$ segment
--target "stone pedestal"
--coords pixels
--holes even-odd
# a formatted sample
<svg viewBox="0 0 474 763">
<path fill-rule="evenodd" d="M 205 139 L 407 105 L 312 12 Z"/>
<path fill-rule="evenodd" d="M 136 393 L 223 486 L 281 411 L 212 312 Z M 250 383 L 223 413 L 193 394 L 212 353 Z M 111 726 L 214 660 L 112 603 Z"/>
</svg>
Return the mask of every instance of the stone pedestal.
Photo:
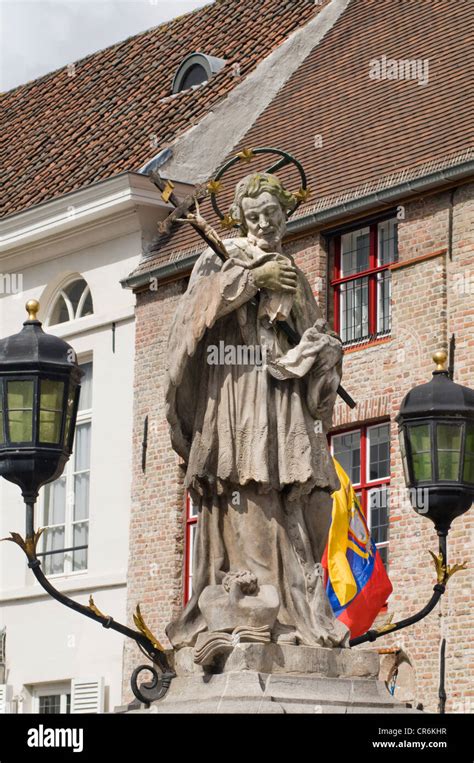
<svg viewBox="0 0 474 763">
<path fill-rule="evenodd" d="M 378 680 L 379 656 L 375 651 L 367 650 L 334 649 L 286 645 L 241 643 L 235 646 L 232 652 L 224 657 L 210 670 L 193 664 L 194 649 L 183 649 L 175 654 L 175 668 L 177 675 L 164 699 L 154 703 L 147 709 L 128 710 L 137 713 L 269 713 L 273 714 L 300 713 L 310 714 L 333 713 L 404 713 L 417 712 L 396 702 L 387 690 L 384 683 Z"/>
</svg>

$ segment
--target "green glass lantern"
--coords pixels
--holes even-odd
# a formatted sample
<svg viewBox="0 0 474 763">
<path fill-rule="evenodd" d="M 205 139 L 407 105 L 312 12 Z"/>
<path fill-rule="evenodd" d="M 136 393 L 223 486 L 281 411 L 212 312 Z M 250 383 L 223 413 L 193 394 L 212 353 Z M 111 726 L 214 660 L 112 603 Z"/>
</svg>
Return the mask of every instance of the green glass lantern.
<svg viewBox="0 0 474 763">
<path fill-rule="evenodd" d="M 45 333 L 36 317 L 40 304 L 34 299 L 26 304 L 29 315 L 20 333 L 0 341 L 0 475 L 21 487 L 25 501 L 34 503 L 40 487 L 60 476 L 72 450 L 82 371 L 79 367 L 73 348 L 62 339 Z"/>
<path fill-rule="evenodd" d="M 445 368 L 447 356 L 443 350 L 433 354 L 433 359 L 437 365 L 430 382 L 413 388 L 405 397 L 396 420 L 399 425 L 400 445 L 406 484 L 410 491 L 411 502 L 416 511 L 429 517 L 441 534 L 446 534 L 455 518 L 468 510 L 474 499 L 474 390 L 453 382 Z M 425 497 L 420 503 L 420 491 L 424 491 Z"/>
</svg>

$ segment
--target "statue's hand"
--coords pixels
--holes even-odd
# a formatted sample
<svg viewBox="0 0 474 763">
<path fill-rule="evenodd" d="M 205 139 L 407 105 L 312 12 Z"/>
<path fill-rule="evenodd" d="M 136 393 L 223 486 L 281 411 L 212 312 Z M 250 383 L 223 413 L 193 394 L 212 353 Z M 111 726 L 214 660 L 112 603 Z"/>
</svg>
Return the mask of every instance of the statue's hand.
<svg viewBox="0 0 474 763">
<path fill-rule="evenodd" d="M 271 260 L 261 265 L 252 270 L 252 273 L 255 284 L 258 288 L 263 288 L 275 291 L 281 291 L 293 293 L 296 291 L 297 283 L 297 276 L 296 269 L 286 261 Z"/>
</svg>

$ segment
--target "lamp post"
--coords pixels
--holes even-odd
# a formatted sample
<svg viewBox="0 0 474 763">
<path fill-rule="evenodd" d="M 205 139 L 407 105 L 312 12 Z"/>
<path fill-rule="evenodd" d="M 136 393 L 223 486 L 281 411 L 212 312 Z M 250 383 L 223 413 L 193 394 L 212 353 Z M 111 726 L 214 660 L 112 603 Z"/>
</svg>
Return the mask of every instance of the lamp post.
<svg viewBox="0 0 474 763">
<path fill-rule="evenodd" d="M 417 614 L 395 623 L 391 623 L 379 629 L 374 629 L 350 641 L 351 646 L 374 640 L 387 633 L 402 629 L 421 620 L 432 611 L 445 591 L 450 577 L 456 572 L 466 568 L 466 562 L 449 566 L 447 559 L 447 536 L 453 520 L 467 511 L 474 500 L 474 390 L 453 382 L 446 367 L 447 353 L 439 350 L 433 356 L 436 367 L 430 382 L 415 387 L 405 396 L 396 419 L 399 427 L 400 447 L 405 478 L 412 506 L 419 515 L 428 517 L 434 524 L 439 540 L 439 555 L 430 551 L 436 568 L 437 579 L 431 599 Z"/>
<path fill-rule="evenodd" d="M 72 452 L 80 390 L 80 381 L 83 373 L 77 363 L 76 354 L 72 347 L 60 338 L 45 333 L 37 316 L 39 304 L 35 299 L 26 303 L 28 317 L 19 333 L 0 341 L 0 475 L 20 487 L 26 508 L 26 538 L 13 531 L 8 539 L 21 547 L 27 557 L 29 567 L 44 590 L 62 604 L 91 619 L 134 640 L 154 665 L 141 665 L 134 671 L 131 681 L 135 697 L 144 702 L 164 696 L 174 675 L 169 665 L 163 648 L 144 622 L 139 605 L 134 616 L 136 631 L 115 621 L 97 608 L 91 595 L 87 607 L 79 604 L 55 588 L 43 573 L 36 549 L 43 530 L 34 531 L 34 508 L 40 487 L 60 477 Z M 138 674 L 145 670 L 152 672 L 153 680 L 138 686 Z"/>
</svg>

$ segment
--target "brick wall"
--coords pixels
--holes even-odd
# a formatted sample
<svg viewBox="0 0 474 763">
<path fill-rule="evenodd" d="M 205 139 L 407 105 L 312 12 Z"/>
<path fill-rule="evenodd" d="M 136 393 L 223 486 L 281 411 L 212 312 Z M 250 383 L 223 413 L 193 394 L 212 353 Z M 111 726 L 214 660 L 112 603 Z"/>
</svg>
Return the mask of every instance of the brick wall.
<svg viewBox="0 0 474 763">
<path fill-rule="evenodd" d="M 133 613 L 138 603 L 147 625 L 163 645 L 169 646 L 163 629 L 182 604 L 182 570 L 184 535 L 184 498 L 179 460 L 170 447 L 169 433 L 164 411 L 163 380 L 167 359 L 166 351 L 169 328 L 179 297 L 187 287 L 183 280 L 137 295 L 136 320 L 136 360 L 134 396 L 133 476 L 128 577 L 127 623 L 133 624 Z M 124 657 L 124 703 L 133 699 L 129 685 L 130 677 L 134 668 L 147 661 L 132 641 L 126 640 Z M 142 470 L 142 447 L 145 416 L 148 416 L 148 442 L 145 471 Z"/>
<path fill-rule="evenodd" d="M 447 344 L 449 336 L 455 331 L 457 344 L 455 381 L 474 386 L 474 259 L 472 227 L 474 199 L 472 185 L 404 204 L 404 218 L 399 221 L 399 267 L 393 268 L 393 322 L 391 339 L 382 343 L 346 351 L 343 384 L 359 404 L 353 412 L 342 401 L 337 403 L 333 422 L 336 428 L 389 417 L 392 422 L 392 501 L 390 513 L 389 571 L 394 587 L 389 609 L 395 620 L 417 611 L 430 597 L 435 576 L 428 549 L 437 550 L 437 539 L 431 522 L 415 514 L 406 497 L 399 452 L 395 418 L 404 395 L 412 386 L 428 381 L 433 368 L 431 353 Z M 182 603 L 184 502 L 180 483 L 178 461 L 171 450 L 163 411 L 162 380 L 166 356 L 166 341 L 170 320 L 185 285 L 182 281 L 137 295 L 136 318 L 136 360 L 133 501 L 130 540 L 129 585 L 129 619 L 138 600 L 148 624 L 165 643 L 164 627 Z M 443 604 L 418 625 L 378 641 L 382 647 L 401 646 L 415 667 L 416 697 L 429 710 L 437 709 L 439 647 L 442 634 L 447 638 L 447 711 L 474 711 L 474 652 L 470 635 L 474 620 L 471 610 L 473 577 L 470 571 L 458 573 L 451 579 Z M 323 310 L 326 306 L 326 240 L 319 233 L 290 242 L 287 247 L 307 274 Z M 448 553 L 451 563 L 474 557 L 474 509 L 455 522 L 448 540 Z M 143 658 L 133 646 L 126 646 L 124 675 L 125 699 L 129 698 L 128 683 L 130 672 Z M 149 442 L 146 474 L 141 470 L 141 447 L 144 418 L 149 414 Z M 449 240 L 451 203 L 452 207 L 452 248 Z"/>
<path fill-rule="evenodd" d="M 405 205 L 405 217 L 399 221 L 399 260 L 403 265 L 392 270 L 392 332 L 390 341 L 345 352 L 343 384 L 359 403 L 353 412 L 341 402 L 337 403 L 334 419 L 335 427 L 356 425 L 370 419 L 389 416 L 392 424 L 389 573 L 394 586 L 388 612 L 396 620 L 414 613 L 429 600 L 436 579 L 428 548 L 437 552 L 437 539 L 432 523 L 415 514 L 406 495 L 398 444 L 398 431 L 394 420 L 404 396 L 411 387 L 429 380 L 433 369 L 431 354 L 437 348 L 446 347 L 451 333 L 455 332 L 457 345 L 455 378 L 457 382 L 474 386 L 473 289 L 474 251 L 472 233 L 473 186 L 458 189 L 453 198 L 452 259 L 449 258 L 449 221 L 450 193 L 439 194 Z M 415 668 L 415 697 L 429 710 L 436 711 L 438 702 L 439 658 L 440 639 L 447 638 L 446 689 L 448 696 L 447 711 L 474 711 L 474 654 L 469 637 L 474 620 L 468 609 L 472 592 L 472 573 L 466 571 L 455 575 L 450 581 L 442 604 L 420 623 L 392 636 L 385 636 L 377 643 L 384 647 L 397 646 L 404 650 Z M 451 563 L 471 559 L 474 554 L 474 515 L 472 511 L 455 521 L 448 540 L 448 555 Z"/>
<path fill-rule="evenodd" d="M 443 617 L 448 653 L 447 671 L 448 677 L 447 690 L 451 700 L 448 708 L 454 705 L 461 711 L 474 713 L 474 648 L 472 639 L 474 620 L 472 605 L 474 594 L 473 560 L 474 556 L 474 508 L 469 512 L 454 523 L 449 539 L 451 563 L 468 560 L 468 570 L 456 574 L 449 584 Z M 456 358 L 455 381 L 474 388 L 474 186 L 470 185 L 459 188 L 453 195 L 452 260 L 447 257 L 447 306 L 448 336 L 455 332 L 456 338 Z"/>
</svg>

